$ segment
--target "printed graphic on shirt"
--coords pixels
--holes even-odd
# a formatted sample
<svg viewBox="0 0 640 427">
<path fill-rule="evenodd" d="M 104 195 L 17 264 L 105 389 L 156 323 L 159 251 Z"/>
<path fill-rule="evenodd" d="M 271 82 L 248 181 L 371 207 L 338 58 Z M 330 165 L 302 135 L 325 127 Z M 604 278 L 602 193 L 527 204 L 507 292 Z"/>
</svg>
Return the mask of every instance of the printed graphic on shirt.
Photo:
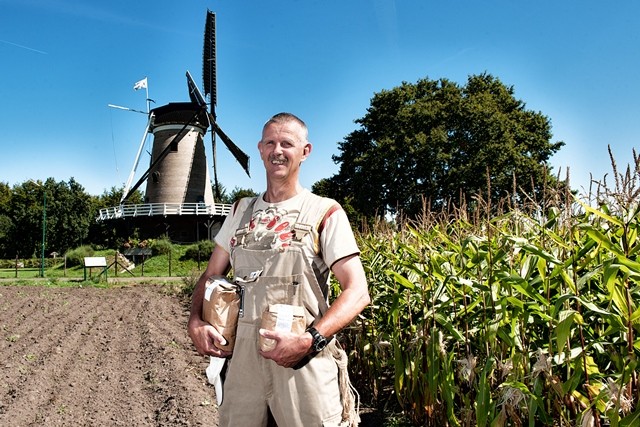
<svg viewBox="0 0 640 427">
<path fill-rule="evenodd" d="M 294 236 L 293 226 L 300 212 L 294 211 L 289 211 L 273 206 L 267 207 L 269 208 L 256 210 L 253 214 L 250 222 L 248 232 L 244 239 L 244 248 L 254 250 L 278 249 L 289 247 Z M 238 244 L 237 236 L 231 237 L 230 246 L 232 251 Z"/>
</svg>

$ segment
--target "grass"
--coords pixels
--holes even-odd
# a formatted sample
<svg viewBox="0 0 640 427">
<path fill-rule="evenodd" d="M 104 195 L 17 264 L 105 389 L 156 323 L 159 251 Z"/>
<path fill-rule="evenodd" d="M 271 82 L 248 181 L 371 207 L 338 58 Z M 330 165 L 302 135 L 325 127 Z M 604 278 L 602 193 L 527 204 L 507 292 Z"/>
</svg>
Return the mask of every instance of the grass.
<svg viewBox="0 0 640 427">
<path fill-rule="evenodd" d="M 114 261 L 116 256 L 116 250 L 107 250 L 95 251 L 94 257 L 105 257 L 108 267 L 105 274 L 104 268 L 85 268 L 81 266 L 65 267 L 64 258 L 58 258 L 54 264 L 51 259 L 47 260 L 47 267 L 44 272 L 44 278 L 40 277 L 41 273 L 40 268 L 6 268 L 0 269 L 0 279 L 11 279 L 32 281 L 34 279 L 51 282 L 57 285 L 62 285 L 66 282 L 76 283 L 85 279 L 96 282 L 104 280 L 105 275 L 111 279 L 116 277 L 121 278 L 137 277 L 141 278 L 166 277 L 173 277 L 177 279 L 194 276 L 194 271 L 200 273 L 206 266 L 209 254 L 203 254 L 200 262 L 183 257 L 188 247 L 174 244 L 170 254 L 160 254 L 144 259 L 138 256 L 135 260 L 135 267 L 129 272 L 124 270 L 124 266 L 119 263 L 117 271 Z M 9 264 L 5 261 L 4 265 Z"/>
</svg>

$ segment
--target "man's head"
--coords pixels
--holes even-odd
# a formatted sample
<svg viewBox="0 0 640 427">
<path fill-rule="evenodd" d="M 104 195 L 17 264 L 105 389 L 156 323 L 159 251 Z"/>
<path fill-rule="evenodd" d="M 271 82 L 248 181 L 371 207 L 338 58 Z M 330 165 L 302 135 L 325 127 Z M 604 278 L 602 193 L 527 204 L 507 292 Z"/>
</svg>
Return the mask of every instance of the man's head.
<svg viewBox="0 0 640 427">
<path fill-rule="evenodd" d="M 280 113 L 275 115 L 266 122 L 263 128 L 262 137 L 258 144 L 259 151 L 267 172 L 267 177 L 283 179 L 297 179 L 300 165 L 310 154 L 312 146 L 308 141 L 308 132 L 306 124 L 296 116 L 290 113 Z"/>
</svg>

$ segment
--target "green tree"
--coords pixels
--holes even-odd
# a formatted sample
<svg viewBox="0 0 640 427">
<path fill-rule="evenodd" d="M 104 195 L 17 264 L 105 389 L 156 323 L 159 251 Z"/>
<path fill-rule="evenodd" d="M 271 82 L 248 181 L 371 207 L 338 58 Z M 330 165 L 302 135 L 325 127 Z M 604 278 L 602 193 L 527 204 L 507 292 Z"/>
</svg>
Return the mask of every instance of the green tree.
<svg viewBox="0 0 640 427">
<path fill-rule="evenodd" d="M 53 251 L 63 254 L 69 249 L 86 243 L 89 227 L 93 219 L 91 215 L 91 196 L 85 191 L 84 187 L 72 178 L 67 182 L 61 181 L 56 183 L 51 177 L 44 183 L 47 194 L 46 216 L 47 224 L 46 252 L 47 256 Z"/>
<path fill-rule="evenodd" d="M 221 195 L 218 197 L 214 196 L 216 203 L 231 204 L 243 197 L 251 197 L 259 195 L 254 190 L 250 189 L 241 188 L 236 186 L 229 194 L 225 187 L 220 183 L 218 183 L 218 188 L 217 193 L 214 185 L 213 189 L 215 194 Z"/>
<path fill-rule="evenodd" d="M 87 237 L 89 225 L 91 221 L 90 197 L 79 183 L 72 178 L 67 182 L 56 182 L 52 177 L 43 182 L 30 180 L 14 187 L 7 211 L 13 223 L 10 232 L 10 243 L 6 249 L 7 255 L 25 257 L 31 257 L 40 255 L 43 241 L 43 220 L 45 220 L 45 256 L 49 256 L 52 251 L 62 254 L 68 249 L 81 245 Z"/>
<path fill-rule="evenodd" d="M 6 183 L 0 182 L 0 258 L 9 258 L 15 256 L 15 254 L 9 254 L 10 240 L 12 234 L 13 222 L 9 214 L 10 214 L 9 209 L 11 201 L 12 193 L 10 186 Z"/>
<path fill-rule="evenodd" d="M 9 204 L 7 208 L 7 213 L 13 223 L 8 232 L 7 257 L 11 257 L 18 256 L 22 258 L 37 256 L 40 252 L 42 241 L 42 236 L 44 200 L 44 192 L 45 184 L 40 181 L 36 182 L 29 180 L 19 185 L 15 185 L 12 189 L 12 193 Z"/>
<path fill-rule="evenodd" d="M 323 178 L 312 185 L 311 191 L 317 195 L 336 199 L 341 199 L 340 200 L 340 204 L 347 215 L 351 223 L 361 228 L 365 224 L 373 225 L 374 221 L 374 217 L 367 217 L 359 211 L 353 206 L 353 198 L 349 195 L 340 198 L 340 194 L 344 194 L 333 179 L 329 178 Z"/>
<path fill-rule="evenodd" d="M 229 196 L 228 195 L 225 187 L 222 183 L 218 182 L 214 184 L 212 184 L 212 189 L 215 203 L 228 203 L 227 200 Z"/>
<path fill-rule="evenodd" d="M 232 204 L 244 197 L 254 197 L 259 194 L 252 189 L 248 189 L 237 187 L 236 186 L 232 192 L 229 195 L 226 203 Z"/>
<path fill-rule="evenodd" d="M 458 207 L 480 193 L 487 197 L 489 187 L 491 200 L 494 204 L 508 195 L 517 203 L 521 202 L 513 193 L 514 183 L 539 197 L 546 185 L 556 182 L 546 161 L 565 144 L 551 141 L 552 136 L 550 120 L 541 113 L 527 110 L 524 102 L 514 97 L 514 90 L 487 73 L 469 77 L 465 87 L 445 79 L 437 80 L 421 79 L 414 84 L 405 82 L 398 87 L 375 94 L 365 116 L 355 121 L 361 126 L 338 144 L 340 153 L 332 157 L 340 167 L 338 173 L 321 184 L 320 190 L 351 206 L 354 210 L 367 217 L 400 212 L 412 216 L 420 214 L 425 204 L 432 209 L 440 209 L 452 203 Z"/>
<path fill-rule="evenodd" d="M 104 248 L 117 248 L 132 235 L 136 233 L 132 228 L 130 223 L 124 219 L 119 219 L 97 222 L 100 209 L 111 208 L 119 206 L 124 192 L 124 186 L 119 188 L 113 186 L 108 190 L 106 190 L 99 196 L 91 198 L 91 216 L 92 220 L 89 229 L 88 241 L 97 247 Z M 127 204 L 142 204 L 144 198 L 142 193 L 137 189 L 126 201 Z"/>
</svg>

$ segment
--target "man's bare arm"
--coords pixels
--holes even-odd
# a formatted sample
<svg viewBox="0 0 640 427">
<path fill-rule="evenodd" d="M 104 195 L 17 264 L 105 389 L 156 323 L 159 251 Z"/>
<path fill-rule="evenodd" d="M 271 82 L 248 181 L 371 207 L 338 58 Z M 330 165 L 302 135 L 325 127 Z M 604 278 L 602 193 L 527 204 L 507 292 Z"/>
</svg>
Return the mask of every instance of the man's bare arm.
<svg viewBox="0 0 640 427">
<path fill-rule="evenodd" d="M 216 245 L 213 250 L 205 271 L 199 279 L 193 291 L 190 315 L 188 323 L 188 332 L 198 352 L 203 355 L 210 355 L 218 357 L 227 357 L 230 353 L 216 348 L 215 343 L 225 344 L 225 340 L 214 328 L 202 319 L 202 313 L 203 301 L 205 290 L 205 285 L 208 278 L 215 275 L 225 275 L 229 270 L 229 255 L 221 246 Z"/>
<path fill-rule="evenodd" d="M 339 283 L 342 291 L 332 304 L 327 312 L 314 326 L 323 336 L 330 337 L 334 335 L 350 324 L 362 311 L 370 302 L 370 298 L 365 273 L 360 258 L 356 254 L 339 260 L 332 267 L 332 271 Z"/>
</svg>

